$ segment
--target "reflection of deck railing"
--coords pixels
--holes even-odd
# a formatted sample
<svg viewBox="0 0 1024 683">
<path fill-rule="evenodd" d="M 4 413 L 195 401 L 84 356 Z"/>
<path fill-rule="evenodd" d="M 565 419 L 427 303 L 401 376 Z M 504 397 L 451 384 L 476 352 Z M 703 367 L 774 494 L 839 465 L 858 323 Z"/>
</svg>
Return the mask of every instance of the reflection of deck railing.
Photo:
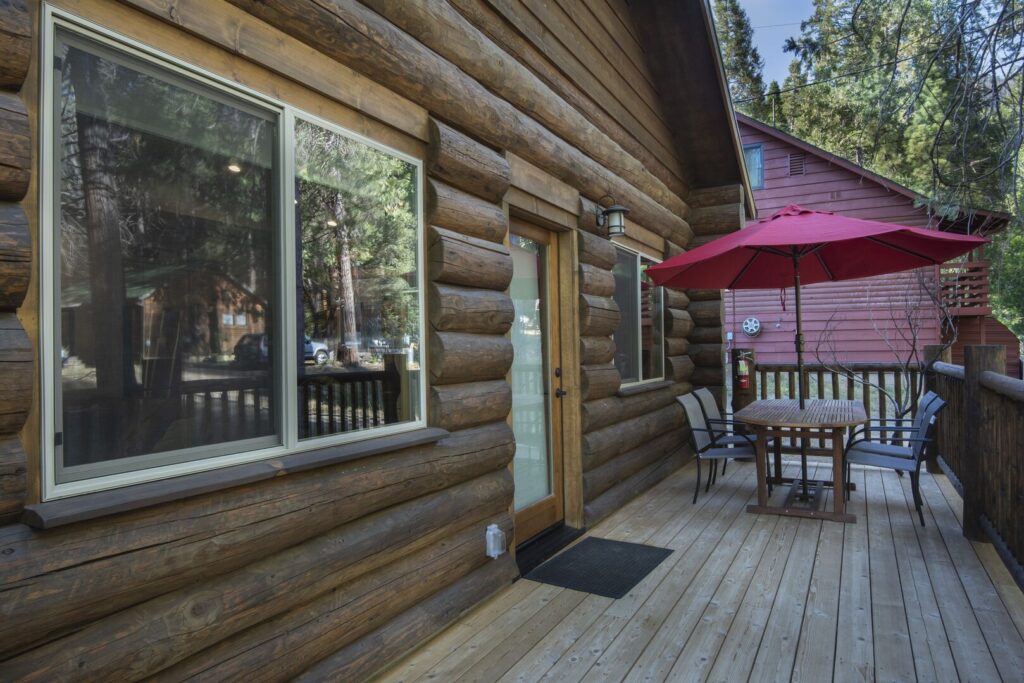
<svg viewBox="0 0 1024 683">
<path fill-rule="evenodd" d="M 357 430 L 397 422 L 401 378 L 398 370 L 393 367 L 377 371 L 333 371 L 312 373 L 299 378 L 299 411 L 298 422 L 300 438 Z"/>
<path fill-rule="evenodd" d="M 68 451 L 70 465 L 107 459 L 149 453 L 158 444 L 166 451 L 276 434 L 273 400 L 274 393 L 264 372 L 247 376 L 185 381 L 161 391 L 147 391 L 140 386 L 137 395 L 108 399 L 98 396 L 94 390 L 74 390 L 63 393 L 63 428 L 65 443 L 75 445 Z M 416 391 L 414 372 L 409 374 L 407 386 L 402 387 L 402 371 L 390 363 L 385 370 L 327 370 L 311 372 L 298 378 L 298 433 L 301 438 L 365 429 L 416 417 L 402 414 L 402 392 Z"/>
<path fill-rule="evenodd" d="M 987 261 L 971 261 L 958 264 L 949 264 L 942 267 L 940 278 L 943 305 L 948 309 L 951 316 L 979 316 L 991 314 L 989 295 L 989 266 Z"/>
</svg>

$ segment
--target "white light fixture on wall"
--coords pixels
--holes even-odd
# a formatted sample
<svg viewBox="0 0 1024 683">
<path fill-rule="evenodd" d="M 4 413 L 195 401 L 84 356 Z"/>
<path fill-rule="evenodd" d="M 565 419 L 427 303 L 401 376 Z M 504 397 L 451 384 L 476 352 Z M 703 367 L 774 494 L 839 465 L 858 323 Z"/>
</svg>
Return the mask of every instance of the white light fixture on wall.
<svg viewBox="0 0 1024 683">
<path fill-rule="evenodd" d="M 627 207 L 618 204 L 614 202 L 614 198 L 608 196 L 614 203 L 610 207 L 599 207 L 597 214 L 597 225 L 601 227 L 607 227 L 609 238 L 617 236 L 622 236 L 626 234 L 625 217 L 630 211 Z"/>
</svg>

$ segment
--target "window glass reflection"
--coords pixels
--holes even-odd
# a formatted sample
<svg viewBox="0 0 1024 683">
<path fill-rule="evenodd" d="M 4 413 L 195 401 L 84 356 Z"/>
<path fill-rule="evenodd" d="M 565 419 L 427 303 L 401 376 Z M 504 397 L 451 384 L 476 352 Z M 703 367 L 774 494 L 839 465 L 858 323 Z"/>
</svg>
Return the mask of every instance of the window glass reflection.
<svg viewBox="0 0 1024 683">
<path fill-rule="evenodd" d="M 295 125 L 296 189 L 296 220 L 298 368 L 298 426 L 301 439 L 420 419 L 420 376 L 419 301 L 417 262 L 417 166 L 366 144 L 301 119 Z"/>
<path fill-rule="evenodd" d="M 108 48 L 60 31 L 55 49 L 55 142 L 59 172 L 55 185 L 59 214 L 59 284 L 60 454 L 58 482 L 240 450 L 229 443 L 273 435 L 273 355 L 276 116 Z"/>
</svg>

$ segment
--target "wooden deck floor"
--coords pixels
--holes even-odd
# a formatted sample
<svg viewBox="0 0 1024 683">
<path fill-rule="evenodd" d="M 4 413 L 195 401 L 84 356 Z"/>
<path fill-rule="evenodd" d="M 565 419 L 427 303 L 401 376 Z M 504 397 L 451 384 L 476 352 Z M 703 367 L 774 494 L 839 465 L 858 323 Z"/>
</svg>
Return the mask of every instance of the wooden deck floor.
<svg viewBox="0 0 1024 683">
<path fill-rule="evenodd" d="M 967 542 L 959 530 L 960 499 L 942 476 L 922 475 L 927 527 L 917 524 L 908 481 L 887 470 L 855 469 L 852 477 L 858 486 L 849 503 L 859 522 L 851 525 L 746 513 L 743 508 L 754 496 L 753 464 L 730 464 L 727 475 L 694 505 L 690 504 L 695 473 L 692 463 L 594 528 L 591 535 L 669 547 L 676 551 L 624 598 L 616 600 L 522 580 L 467 615 L 383 675 L 382 681 L 753 681 L 956 681 L 1024 681 L 1024 598 L 990 545 Z M 829 476 L 826 465 L 817 474 Z"/>
</svg>

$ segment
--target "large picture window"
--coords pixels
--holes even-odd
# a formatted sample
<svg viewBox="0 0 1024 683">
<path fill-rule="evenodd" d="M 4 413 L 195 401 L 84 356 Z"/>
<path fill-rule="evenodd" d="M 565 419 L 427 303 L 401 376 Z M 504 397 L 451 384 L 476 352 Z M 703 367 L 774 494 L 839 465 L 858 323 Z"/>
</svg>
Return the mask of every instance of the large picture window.
<svg viewBox="0 0 1024 683">
<path fill-rule="evenodd" d="M 655 261 L 628 249 L 616 245 L 617 260 L 613 270 L 615 282 L 614 298 L 620 311 L 620 322 L 614 333 L 616 349 L 614 362 L 624 384 L 662 379 L 664 375 L 662 288 L 655 286 L 646 273 L 647 266 L 653 265 Z"/>
<path fill-rule="evenodd" d="M 45 378 L 50 389 L 44 411 L 48 497 L 132 483 L 354 438 L 422 426 L 422 384 L 419 379 L 421 331 L 419 162 L 188 69 L 48 14 L 53 69 L 48 75 L 45 144 L 50 162 L 44 214 L 49 255 L 44 259 Z"/>
</svg>

